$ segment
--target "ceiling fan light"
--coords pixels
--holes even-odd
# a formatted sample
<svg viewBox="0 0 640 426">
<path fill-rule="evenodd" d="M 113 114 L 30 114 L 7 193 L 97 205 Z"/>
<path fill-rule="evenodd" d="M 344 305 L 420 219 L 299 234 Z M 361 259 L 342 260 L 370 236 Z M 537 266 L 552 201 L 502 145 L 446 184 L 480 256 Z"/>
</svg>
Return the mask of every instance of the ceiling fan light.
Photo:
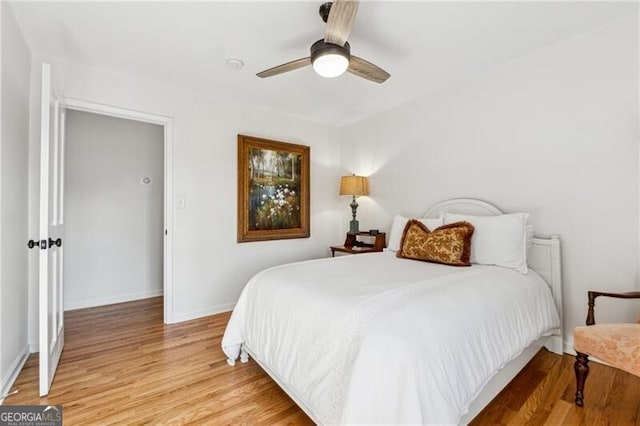
<svg viewBox="0 0 640 426">
<path fill-rule="evenodd" d="M 322 39 L 317 41 L 311 46 L 310 53 L 311 60 L 314 71 L 319 75 L 326 78 L 332 78 L 340 76 L 348 69 L 350 61 L 350 47 L 348 42 L 343 46 L 327 43 Z"/>
<path fill-rule="evenodd" d="M 335 53 L 327 53 L 316 58 L 313 63 L 313 70 L 319 75 L 326 78 L 333 78 L 342 75 L 347 69 L 349 65 L 349 59 L 343 55 Z"/>
</svg>

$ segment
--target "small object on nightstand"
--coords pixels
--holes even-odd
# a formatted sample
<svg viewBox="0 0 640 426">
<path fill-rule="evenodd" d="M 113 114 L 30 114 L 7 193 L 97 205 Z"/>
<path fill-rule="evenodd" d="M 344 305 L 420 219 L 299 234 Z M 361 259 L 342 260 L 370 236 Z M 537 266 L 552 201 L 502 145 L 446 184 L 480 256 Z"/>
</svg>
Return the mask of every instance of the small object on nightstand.
<svg viewBox="0 0 640 426">
<path fill-rule="evenodd" d="M 376 236 L 379 234 L 379 230 L 377 229 L 372 229 L 370 230 L 369 231 L 369 235 Z"/>
<path fill-rule="evenodd" d="M 369 232 L 361 232 L 354 234 L 347 233 L 345 242 L 343 246 L 331 246 L 332 257 L 335 257 L 335 252 L 354 254 L 377 252 L 382 252 L 386 245 L 386 234 L 378 232 L 373 235 L 370 230 Z M 373 242 L 367 242 L 359 240 L 358 237 L 362 237 L 369 240 L 373 239 Z"/>
</svg>

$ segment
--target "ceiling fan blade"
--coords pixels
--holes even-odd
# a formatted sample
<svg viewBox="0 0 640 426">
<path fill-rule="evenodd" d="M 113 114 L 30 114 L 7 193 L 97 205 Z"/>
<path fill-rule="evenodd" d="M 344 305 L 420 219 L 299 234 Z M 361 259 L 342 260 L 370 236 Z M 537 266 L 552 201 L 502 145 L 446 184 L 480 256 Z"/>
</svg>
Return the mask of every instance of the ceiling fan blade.
<svg viewBox="0 0 640 426">
<path fill-rule="evenodd" d="M 347 40 L 353 26 L 358 8 L 358 0 L 334 0 L 330 10 L 325 29 L 325 42 L 343 46 Z"/>
<path fill-rule="evenodd" d="M 283 64 L 274 67 L 258 73 L 256 75 L 261 78 L 266 78 L 298 69 L 311 64 L 310 57 L 300 59 L 296 60 Z"/>
<path fill-rule="evenodd" d="M 377 83 L 384 83 L 391 75 L 379 67 L 361 58 L 352 55 L 350 61 L 347 71 L 355 75 Z"/>
</svg>

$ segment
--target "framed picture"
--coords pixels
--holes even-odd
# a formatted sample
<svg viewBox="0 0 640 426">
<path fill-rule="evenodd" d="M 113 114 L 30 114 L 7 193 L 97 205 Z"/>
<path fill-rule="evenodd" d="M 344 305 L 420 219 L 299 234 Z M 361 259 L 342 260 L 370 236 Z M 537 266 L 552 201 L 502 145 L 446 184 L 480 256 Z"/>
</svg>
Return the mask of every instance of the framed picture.
<svg viewBox="0 0 640 426">
<path fill-rule="evenodd" d="M 309 188 L 310 162 L 310 148 L 306 146 L 264 139 L 238 134 L 238 219 L 237 242 L 245 242 L 295 238 L 308 238 L 310 234 L 310 192 Z"/>
</svg>

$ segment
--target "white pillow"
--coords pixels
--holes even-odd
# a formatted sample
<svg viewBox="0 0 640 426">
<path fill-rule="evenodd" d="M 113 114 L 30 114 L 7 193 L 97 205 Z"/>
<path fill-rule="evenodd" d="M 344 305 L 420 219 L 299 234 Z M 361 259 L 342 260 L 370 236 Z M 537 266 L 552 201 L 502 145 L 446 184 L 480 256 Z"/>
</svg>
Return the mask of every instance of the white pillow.
<svg viewBox="0 0 640 426">
<path fill-rule="evenodd" d="M 400 215 L 395 215 L 389 236 L 387 249 L 391 251 L 399 251 L 404 230 L 409 219 Z M 422 218 L 418 219 L 431 231 L 444 224 L 443 217 L 432 219 L 426 219 Z"/>
<path fill-rule="evenodd" d="M 471 242 L 471 263 L 496 265 L 515 269 L 523 273 L 527 273 L 527 239 L 528 231 L 526 223 L 529 213 L 517 213 L 494 216 L 475 216 L 447 213 L 444 218 L 445 224 L 463 221 L 471 223 L 475 229 Z"/>
</svg>

